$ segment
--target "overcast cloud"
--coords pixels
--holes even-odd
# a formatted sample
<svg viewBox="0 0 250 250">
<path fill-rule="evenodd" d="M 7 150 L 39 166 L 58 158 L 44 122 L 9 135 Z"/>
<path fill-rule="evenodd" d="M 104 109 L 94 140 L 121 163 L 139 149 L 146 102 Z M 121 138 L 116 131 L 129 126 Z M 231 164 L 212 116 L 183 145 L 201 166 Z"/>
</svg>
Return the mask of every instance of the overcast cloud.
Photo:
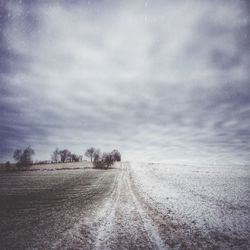
<svg viewBox="0 0 250 250">
<path fill-rule="evenodd" d="M 1 8 L 1 71 L 0 102 L 1 112 L 0 137 L 1 160 L 11 159 L 14 149 L 31 145 L 36 151 L 36 159 L 49 159 L 54 147 L 67 148 L 81 155 L 88 146 L 95 146 L 107 151 L 115 148 L 119 149 L 127 160 L 135 159 L 156 161 L 173 160 L 189 160 L 249 162 L 250 156 L 250 119 L 249 46 L 250 42 L 248 7 L 245 1 L 197 1 L 15 1 L 3 1 Z"/>
</svg>

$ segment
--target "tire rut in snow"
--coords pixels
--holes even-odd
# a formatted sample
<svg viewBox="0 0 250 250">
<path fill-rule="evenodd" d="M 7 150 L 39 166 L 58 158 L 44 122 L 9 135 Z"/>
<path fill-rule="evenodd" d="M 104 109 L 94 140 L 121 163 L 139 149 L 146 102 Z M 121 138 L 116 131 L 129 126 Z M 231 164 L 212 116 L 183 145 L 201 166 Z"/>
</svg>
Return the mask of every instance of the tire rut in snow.
<svg viewBox="0 0 250 250">
<path fill-rule="evenodd" d="M 100 228 L 96 242 L 95 248 L 98 249 L 167 249 L 168 247 L 164 245 L 159 235 L 156 227 L 152 223 L 152 221 L 142 208 L 142 207 L 133 192 L 130 182 L 128 165 L 126 163 L 122 163 L 122 168 L 116 184 L 115 189 L 105 209 L 109 210 Z"/>
</svg>

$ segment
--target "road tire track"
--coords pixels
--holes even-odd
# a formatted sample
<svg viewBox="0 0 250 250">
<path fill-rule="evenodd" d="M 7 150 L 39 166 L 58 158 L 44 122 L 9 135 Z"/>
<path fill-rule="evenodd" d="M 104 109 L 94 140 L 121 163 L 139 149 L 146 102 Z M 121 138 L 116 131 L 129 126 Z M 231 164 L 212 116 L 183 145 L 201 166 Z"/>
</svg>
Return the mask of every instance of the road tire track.
<svg viewBox="0 0 250 250">
<path fill-rule="evenodd" d="M 106 216 L 99 229 L 96 240 L 95 249 L 168 249 L 168 246 L 164 244 L 159 235 L 157 227 L 153 223 L 151 219 L 141 205 L 135 195 L 131 186 L 129 175 L 129 167 L 128 163 L 121 163 L 121 172 L 116 181 L 115 188 L 106 205 Z"/>
</svg>

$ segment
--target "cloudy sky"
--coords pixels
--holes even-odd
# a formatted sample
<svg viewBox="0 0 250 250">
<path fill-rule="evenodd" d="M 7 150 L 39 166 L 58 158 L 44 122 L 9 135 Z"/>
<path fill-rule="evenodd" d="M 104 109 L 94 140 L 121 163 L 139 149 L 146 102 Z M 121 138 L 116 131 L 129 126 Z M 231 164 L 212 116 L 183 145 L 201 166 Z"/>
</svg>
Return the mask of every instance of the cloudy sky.
<svg viewBox="0 0 250 250">
<path fill-rule="evenodd" d="M 121 151 L 124 159 L 129 160 L 138 159 L 147 161 L 188 160 L 250 162 L 250 56 L 250 24 L 248 14 L 250 9 L 246 1 L 236 0 L 178 1 L 104 1 L 76 1 L 70 0 L 56 1 L 0 0 L 0 106 L 1 110 L 0 125 L 0 161 L 11 160 L 14 149 L 31 145 L 36 151 L 35 159 L 49 159 L 54 147 L 67 148 L 76 153 L 83 154 L 87 147 L 94 146 L 106 151 L 116 148 Z"/>
</svg>

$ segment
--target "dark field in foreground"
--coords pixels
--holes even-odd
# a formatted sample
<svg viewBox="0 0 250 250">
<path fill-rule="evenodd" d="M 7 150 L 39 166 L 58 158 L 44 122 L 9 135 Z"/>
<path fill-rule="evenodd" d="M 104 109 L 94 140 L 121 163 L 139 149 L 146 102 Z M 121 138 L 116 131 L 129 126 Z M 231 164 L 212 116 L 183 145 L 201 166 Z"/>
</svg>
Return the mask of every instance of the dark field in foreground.
<svg viewBox="0 0 250 250">
<path fill-rule="evenodd" d="M 68 229 L 72 227 L 83 218 L 87 218 L 94 214 L 95 206 L 98 206 L 105 197 L 111 192 L 112 184 L 116 175 L 117 169 L 112 169 L 108 171 L 92 170 L 72 170 L 68 171 L 64 170 L 56 171 L 32 171 L 12 173 L 1 173 L 0 192 L 0 227 L 1 235 L 0 241 L 1 249 L 10 249 L 39 248 L 48 249 L 52 247 L 54 243 L 61 239 L 63 233 Z"/>
</svg>

